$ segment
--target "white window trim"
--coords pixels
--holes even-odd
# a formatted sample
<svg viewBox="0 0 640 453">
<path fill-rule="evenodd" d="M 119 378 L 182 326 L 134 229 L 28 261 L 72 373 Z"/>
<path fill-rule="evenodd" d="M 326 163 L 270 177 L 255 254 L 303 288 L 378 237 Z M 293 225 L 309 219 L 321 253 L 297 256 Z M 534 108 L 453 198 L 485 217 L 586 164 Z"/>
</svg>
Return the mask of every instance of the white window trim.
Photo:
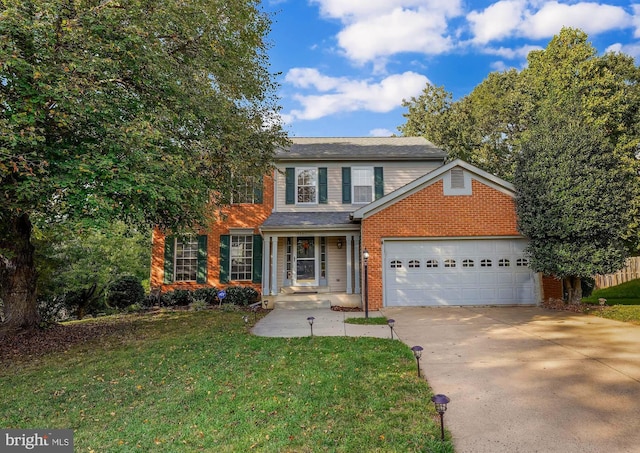
<svg viewBox="0 0 640 453">
<path fill-rule="evenodd" d="M 189 235 L 184 237 L 184 241 L 176 237 L 174 239 L 173 270 L 173 282 L 193 282 L 197 281 L 197 273 L 198 275 L 197 266 L 198 242 L 198 237 Z M 178 257 L 178 247 L 179 243 L 185 243 L 185 241 L 189 243 L 195 243 L 196 245 L 195 249 L 196 257 L 196 269 L 193 275 L 194 279 L 179 279 L 178 276 L 179 272 Z M 193 260 L 194 258 L 190 256 L 189 260 Z M 184 274 L 184 271 L 179 273 Z"/>
<path fill-rule="evenodd" d="M 366 205 L 374 201 L 375 201 L 375 180 L 374 167 L 370 166 L 358 166 L 356 167 L 351 167 L 351 194 L 352 204 L 359 205 Z M 361 202 L 356 201 L 355 191 L 356 183 L 355 184 L 354 170 L 365 170 L 369 171 L 370 175 L 370 184 L 366 185 L 371 187 L 371 201 Z M 363 185 L 359 185 L 360 187 L 364 187 Z"/>
<path fill-rule="evenodd" d="M 319 190 L 319 172 L 318 167 L 295 167 L 295 192 L 294 194 L 295 204 L 305 206 L 318 204 Z M 299 187 L 298 182 L 300 173 L 308 170 L 313 170 L 315 173 L 315 197 L 314 201 L 304 202 L 298 202 L 298 191 Z"/>
<path fill-rule="evenodd" d="M 233 238 L 236 237 L 245 237 L 243 238 L 249 237 L 249 243 L 253 244 L 253 232 L 241 231 L 240 232 L 236 231 L 230 233 L 230 243 L 229 266 L 229 279 L 232 281 L 251 281 L 253 273 L 253 263 L 254 251 L 252 246 L 251 252 L 249 257 L 245 256 L 242 257 L 243 260 L 249 258 L 249 278 L 233 278 L 238 276 L 236 274 L 234 277 L 233 270 Z"/>
</svg>

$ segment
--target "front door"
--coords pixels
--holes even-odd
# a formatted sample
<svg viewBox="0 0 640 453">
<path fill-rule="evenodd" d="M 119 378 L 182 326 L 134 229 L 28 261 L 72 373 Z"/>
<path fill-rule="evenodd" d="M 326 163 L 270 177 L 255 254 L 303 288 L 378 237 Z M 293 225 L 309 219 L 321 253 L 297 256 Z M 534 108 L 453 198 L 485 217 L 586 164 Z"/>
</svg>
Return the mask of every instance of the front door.
<svg viewBox="0 0 640 453">
<path fill-rule="evenodd" d="M 295 276 L 295 281 L 294 285 L 299 286 L 317 286 L 318 282 L 317 278 L 316 245 L 315 237 L 298 237 L 296 240 L 296 248 L 295 267 L 296 271 Z"/>
</svg>

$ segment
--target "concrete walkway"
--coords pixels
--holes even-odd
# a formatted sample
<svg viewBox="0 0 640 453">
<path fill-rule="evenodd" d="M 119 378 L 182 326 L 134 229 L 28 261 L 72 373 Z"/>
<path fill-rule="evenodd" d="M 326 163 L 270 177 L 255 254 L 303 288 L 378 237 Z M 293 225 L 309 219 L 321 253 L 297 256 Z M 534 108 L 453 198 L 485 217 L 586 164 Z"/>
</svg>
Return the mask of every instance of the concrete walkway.
<svg viewBox="0 0 640 453">
<path fill-rule="evenodd" d="M 396 320 L 395 333 L 407 346 L 420 345 L 424 348 L 421 366 L 434 392 L 447 394 L 451 399 L 444 423 L 452 434 L 457 453 L 538 452 L 551 453 L 640 452 L 640 327 L 590 316 L 550 311 L 534 307 L 481 308 L 444 307 L 440 308 L 388 308 L 379 313 L 370 311 L 370 316 L 385 316 Z M 326 308 L 295 310 L 277 309 L 258 322 L 252 331 L 256 335 L 290 337 L 310 335 L 307 317 L 314 316 L 314 336 L 366 336 L 389 338 L 390 330 L 387 326 L 361 326 L 343 323 L 345 318 L 365 315 L 359 312 L 335 312 Z"/>
</svg>

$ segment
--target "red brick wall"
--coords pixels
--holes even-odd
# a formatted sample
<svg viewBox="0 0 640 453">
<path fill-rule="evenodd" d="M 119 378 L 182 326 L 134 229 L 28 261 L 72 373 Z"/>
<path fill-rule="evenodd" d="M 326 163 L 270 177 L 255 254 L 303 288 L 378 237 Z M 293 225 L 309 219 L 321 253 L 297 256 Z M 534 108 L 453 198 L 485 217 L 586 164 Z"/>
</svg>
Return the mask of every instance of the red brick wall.
<svg viewBox="0 0 640 453">
<path fill-rule="evenodd" d="M 369 305 L 372 310 L 381 309 L 383 304 L 381 246 L 383 237 L 449 237 L 518 236 L 516 219 L 515 200 L 510 196 L 483 184 L 476 180 L 472 180 L 472 195 L 445 196 L 443 192 L 443 182 L 439 181 L 371 216 L 362 221 L 363 248 L 367 248 L 369 252 Z"/>
<path fill-rule="evenodd" d="M 563 300 L 563 289 L 561 280 L 551 276 L 542 276 L 542 300 L 557 299 Z"/>
<path fill-rule="evenodd" d="M 263 178 L 263 204 L 248 204 L 234 205 L 223 208 L 216 215 L 217 220 L 212 222 L 206 229 L 200 230 L 200 234 L 207 234 L 207 284 L 199 284 L 192 282 L 178 282 L 171 284 L 164 284 L 164 249 L 165 235 L 157 229 L 153 230 L 152 245 L 151 282 L 151 288 L 158 288 L 163 292 L 178 289 L 192 289 L 209 286 L 222 287 L 219 281 L 220 269 L 219 257 L 220 243 L 220 235 L 229 234 L 230 228 L 252 228 L 255 234 L 259 234 L 258 228 L 271 214 L 273 207 L 274 190 L 273 178 L 268 175 Z M 253 287 L 260 292 L 261 284 L 244 281 L 240 282 L 231 281 L 222 286 L 233 284 Z"/>
</svg>

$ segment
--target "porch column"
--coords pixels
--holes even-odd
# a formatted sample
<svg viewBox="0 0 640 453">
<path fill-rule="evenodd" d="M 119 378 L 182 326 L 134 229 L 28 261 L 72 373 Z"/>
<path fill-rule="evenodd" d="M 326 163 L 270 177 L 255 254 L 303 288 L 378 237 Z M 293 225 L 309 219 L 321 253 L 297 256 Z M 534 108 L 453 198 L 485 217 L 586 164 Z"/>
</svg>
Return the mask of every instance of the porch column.
<svg viewBox="0 0 640 453">
<path fill-rule="evenodd" d="M 263 265 L 262 278 L 262 295 L 266 296 L 270 294 L 270 271 L 270 245 L 272 238 L 269 234 L 264 236 L 263 244 L 262 267 Z"/>
<path fill-rule="evenodd" d="M 354 257 L 355 273 L 354 271 L 355 277 L 355 294 L 361 294 L 360 283 L 361 282 L 360 271 L 361 256 L 360 247 L 360 237 L 353 235 L 352 238 L 354 242 Z"/>
<path fill-rule="evenodd" d="M 277 280 L 277 266 L 278 258 L 277 260 L 278 244 L 278 236 L 274 236 L 272 240 L 271 276 L 271 295 L 276 296 L 279 290 Z"/>
<path fill-rule="evenodd" d="M 352 250 L 353 236 L 351 235 L 346 235 L 345 241 L 346 243 L 346 294 L 353 294 L 352 272 L 353 264 Z"/>
</svg>

